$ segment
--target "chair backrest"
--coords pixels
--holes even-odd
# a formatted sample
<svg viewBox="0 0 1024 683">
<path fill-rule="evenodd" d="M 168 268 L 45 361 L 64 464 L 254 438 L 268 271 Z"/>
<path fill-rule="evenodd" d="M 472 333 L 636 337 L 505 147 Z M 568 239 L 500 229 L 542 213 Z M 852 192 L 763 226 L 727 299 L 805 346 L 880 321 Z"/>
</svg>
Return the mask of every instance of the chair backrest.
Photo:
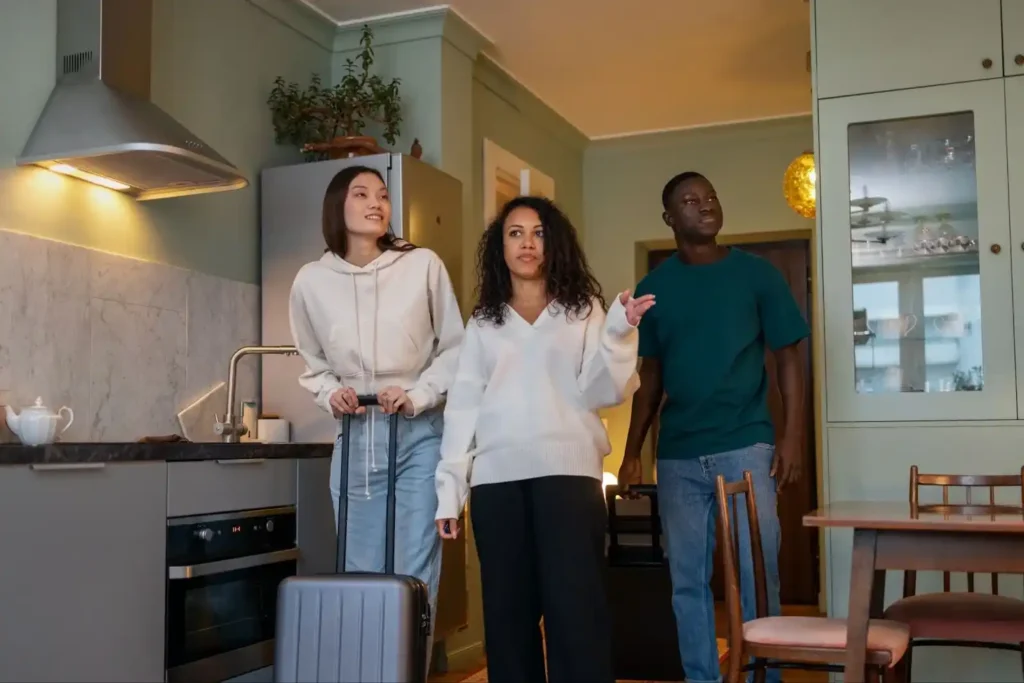
<svg viewBox="0 0 1024 683">
<path fill-rule="evenodd" d="M 910 471 L 910 487 L 909 494 L 912 513 L 928 513 L 982 516 L 994 515 L 1017 514 L 1024 512 L 1024 466 L 1017 475 L 971 475 L 921 474 L 915 464 Z M 1018 504 L 1009 505 L 996 503 L 996 488 L 1019 488 Z M 927 487 L 941 487 L 942 503 L 920 503 L 920 488 Z M 904 596 L 913 595 L 916 587 L 916 572 L 906 571 L 904 581 Z M 973 494 L 978 489 L 988 489 L 987 502 L 975 502 Z M 963 489 L 963 503 L 951 502 L 951 489 Z M 943 592 L 951 592 L 951 572 L 943 572 Z M 974 573 L 967 573 L 968 592 L 975 592 Z M 992 594 L 998 594 L 998 574 L 991 573 Z"/>
<path fill-rule="evenodd" d="M 719 542 L 722 552 L 726 603 L 728 614 L 729 641 L 736 647 L 742 642 L 742 631 L 743 621 L 740 594 L 739 564 L 740 530 L 745 525 L 750 538 L 750 547 L 753 561 L 756 614 L 758 618 L 768 616 L 767 595 L 764 560 L 752 477 L 750 471 L 743 471 L 743 481 L 727 483 L 722 475 L 716 477 L 716 492 L 718 507 Z M 743 503 L 746 525 L 740 524 L 738 498 Z"/>
</svg>

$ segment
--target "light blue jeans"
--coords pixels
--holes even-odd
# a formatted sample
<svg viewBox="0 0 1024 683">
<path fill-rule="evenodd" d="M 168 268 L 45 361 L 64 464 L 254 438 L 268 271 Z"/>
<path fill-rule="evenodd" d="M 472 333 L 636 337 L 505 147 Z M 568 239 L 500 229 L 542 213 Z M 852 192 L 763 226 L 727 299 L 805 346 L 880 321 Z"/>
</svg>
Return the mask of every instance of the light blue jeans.
<svg viewBox="0 0 1024 683">
<path fill-rule="evenodd" d="M 673 608 L 676 620 L 680 654 L 688 683 L 721 681 L 715 637 L 714 599 L 710 586 L 716 537 L 716 516 L 715 479 L 721 473 L 727 482 L 741 481 L 745 470 L 751 471 L 762 540 L 769 616 L 780 616 L 780 592 L 778 562 L 781 534 L 776 505 L 776 483 L 770 472 L 775 447 L 765 444 L 758 444 L 739 450 L 683 460 L 660 460 L 657 464 L 659 507 L 664 530 L 673 589 Z M 744 498 L 737 496 L 735 524 L 739 539 L 739 564 L 741 603 L 744 621 L 754 619 L 756 614 L 752 559 Z M 767 683 L 780 682 L 780 672 L 776 669 L 767 669 Z"/>
<path fill-rule="evenodd" d="M 397 448 L 395 571 L 399 574 L 414 576 L 425 582 L 429 590 L 432 636 L 441 563 L 441 543 L 434 521 L 437 505 L 435 486 L 435 472 L 439 460 L 443 417 L 442 410 L 433 409 L 410 419 L 399 415 Z M 348 503 L 346 571 L 381 572 L 385 569 L 385 551 L 389 418 L 376 408 L 369 408 L 364 416 L 353 416 L 351 423 L 350 464 L 348 488 Z M 341 437 L 339 433 L 332 457 L 330 476 L 330 490 L 337 520 L 341 466 Z"/>
</svg>

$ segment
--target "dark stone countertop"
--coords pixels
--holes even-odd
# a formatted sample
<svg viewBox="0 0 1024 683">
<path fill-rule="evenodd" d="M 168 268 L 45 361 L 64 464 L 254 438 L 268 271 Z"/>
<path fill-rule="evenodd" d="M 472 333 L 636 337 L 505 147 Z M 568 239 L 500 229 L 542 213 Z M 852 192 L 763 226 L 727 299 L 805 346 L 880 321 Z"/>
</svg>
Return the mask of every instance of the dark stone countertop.
<svg viewBox="0 0 1024 683">
<path fill-rule="evenodd" d="M 331 457 L 333 444 L 286 443 L 274 444 L 247 442 L 234 444 L 220 443 L 195 443 L 182 441 L 169 443 L 58 443 L 45 446 L 33 447 L 14 444 L 0 444 L 0 465 L 106 463 L 167 461 L 174 462 L 244 459 L 298 459 Z"/>
</svg>

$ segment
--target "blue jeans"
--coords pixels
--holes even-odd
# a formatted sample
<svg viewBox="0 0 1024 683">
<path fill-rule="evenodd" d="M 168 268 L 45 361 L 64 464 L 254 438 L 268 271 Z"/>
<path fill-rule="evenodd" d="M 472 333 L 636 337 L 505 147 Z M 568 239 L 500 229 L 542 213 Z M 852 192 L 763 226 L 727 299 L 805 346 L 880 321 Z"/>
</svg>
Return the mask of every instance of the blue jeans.
<svg viewBox="0 0 1024 683">
<path fill-rule="evenodd" d="M 395 570 L 398 574 L 414 576 L 424 581 L 429 589 L 432 636 L 441 563 L 441 544 L 434 521 L 437 505 L 435 486 L 435 471 L 439 461 L 443 416 L 441 410 L 430 410 L 413 418 L 399 417 L 397 449 Z M 377 409 L 368 409 L 364 416 L 353 416 L 351 423 L 350 461 L 348 502 L 346 571 L 381 572 L 385 569 L 386 508 L 387 490 L 388 418 Z M 341 437 L 339 433 L 332 457 L 330 476 L 330 488 L 336 520 L 338 510 L 341 467 Z"/>
<path fill-rule="evenodd" d="M 776 506 L 776 483 L 770 472 L 775 447 L 765 444 L 757 444 L 738 450 L 682 460 L 661 460 L 657 462 L 657 480 L 660 512 L 664 529 L 673 588 L 673 608 L 676 620 L 680 654 L 688 683 L 721 680 L 715 637 L 714 599 L 710 587 L 716 531 L 715 479 L 721 473 L 727 482 L 741 481 L 745 470 L 751 471 L 762 539 L 769 616 L 780 616 L 778 557 L 781 535 Z M 744 621 L 753 620 L 756 614 L 752 559 L 744 498 L 737 496 L 735 523 L 739 539 L 740 594 Z M 779 683 L 781 673 L 776 669 L 768 669 L 767 683 Z"/>
</svg>

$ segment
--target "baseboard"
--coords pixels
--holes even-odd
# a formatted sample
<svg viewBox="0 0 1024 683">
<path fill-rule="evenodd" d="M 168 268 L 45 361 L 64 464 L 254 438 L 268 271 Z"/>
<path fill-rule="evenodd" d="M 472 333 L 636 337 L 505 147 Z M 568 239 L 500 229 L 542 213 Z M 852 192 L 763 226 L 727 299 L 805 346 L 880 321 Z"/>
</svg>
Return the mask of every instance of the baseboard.
<svg viewBox="0 0 1024 683">
<path fill-rule="evenodd" d="M 484 645 L 482 641 L 478 641 L 447 653 L 448 665 L 449 671 L 453 671 L 468 670 L 481 664 L 484 659 L 485 655 Z"/>
</svg>

